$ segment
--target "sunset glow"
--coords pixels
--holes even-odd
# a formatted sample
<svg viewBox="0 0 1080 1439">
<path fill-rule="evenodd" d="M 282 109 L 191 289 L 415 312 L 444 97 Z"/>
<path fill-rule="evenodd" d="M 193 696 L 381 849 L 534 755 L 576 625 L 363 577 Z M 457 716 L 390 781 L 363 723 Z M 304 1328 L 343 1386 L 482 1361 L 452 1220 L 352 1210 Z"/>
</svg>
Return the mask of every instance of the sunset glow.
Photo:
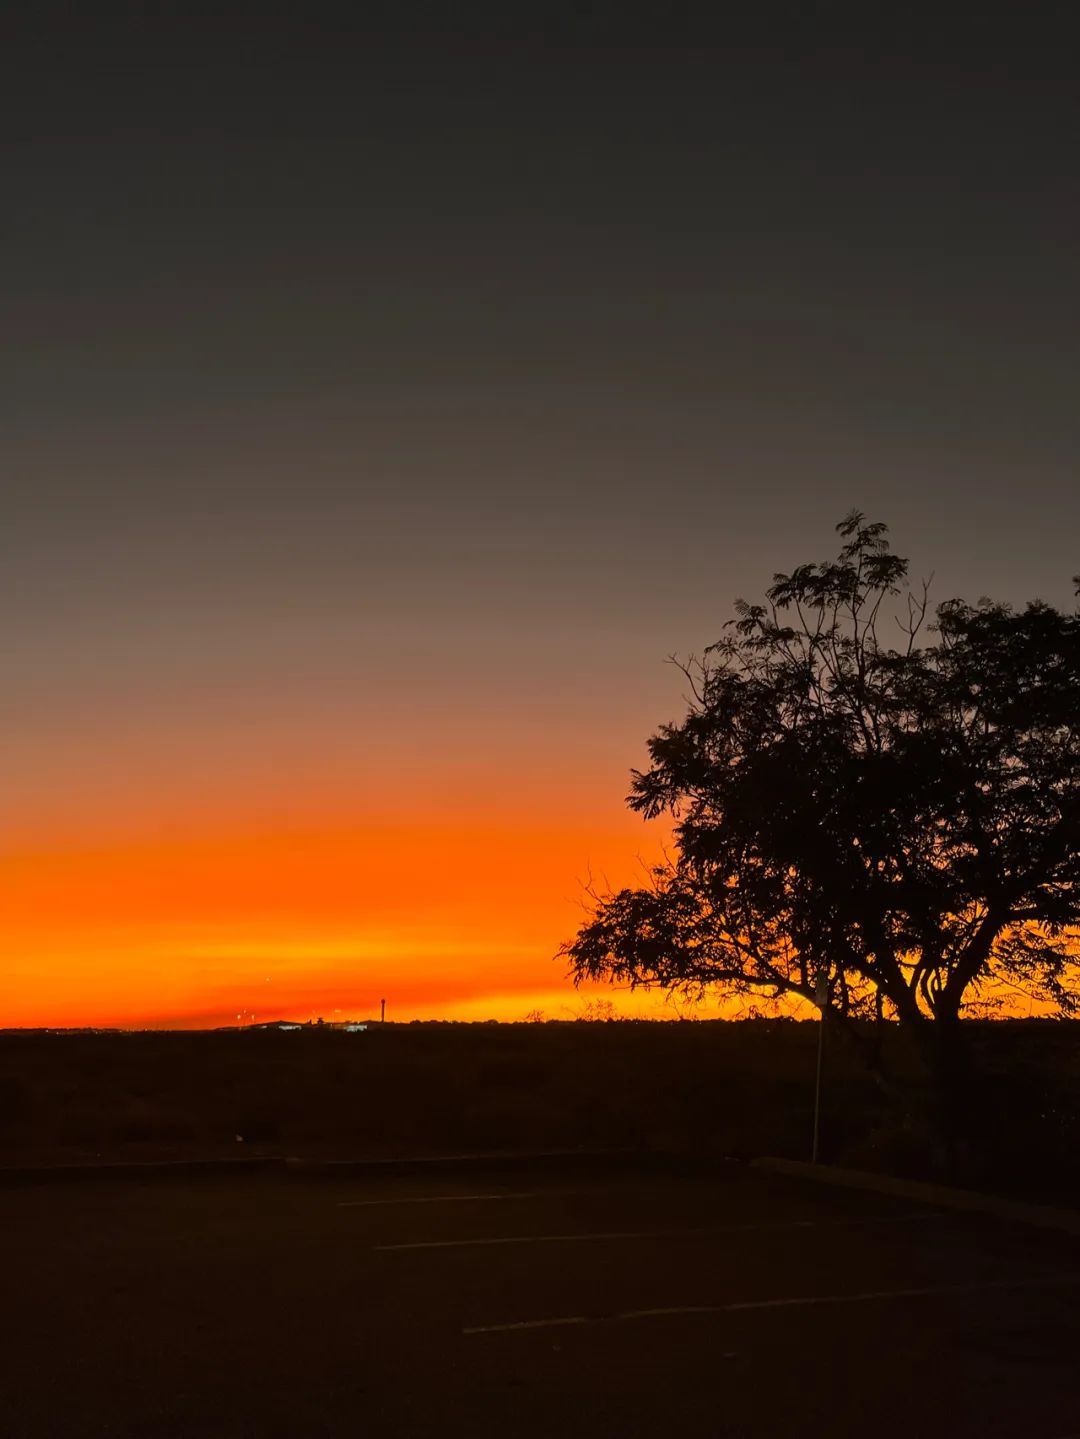
<svg viewBox="0 0 1080 1439">
<path fill-rule="evenodd" d="M 386 997 L 389 1018 L 521 1018 L 536 1007 L 565 1018 L 581 1004 L 552 955 L 578 922 L 588 864 L 601 867 L 612 881 L 640 876 L 641 823 L 622 822 L 615 805 L 609 827 L 515 828 L 504 821 L 359 825 L 283 831 L 224 830 L 156 840 L 131 838 L 31 850 L 7 856 L 4 948 L 9 958 L 4 1022 L 32 1026 L 122 1025 L 201 1026 L 289 1017 L 362 1017 L 375 1014 Z"/>
</svg>

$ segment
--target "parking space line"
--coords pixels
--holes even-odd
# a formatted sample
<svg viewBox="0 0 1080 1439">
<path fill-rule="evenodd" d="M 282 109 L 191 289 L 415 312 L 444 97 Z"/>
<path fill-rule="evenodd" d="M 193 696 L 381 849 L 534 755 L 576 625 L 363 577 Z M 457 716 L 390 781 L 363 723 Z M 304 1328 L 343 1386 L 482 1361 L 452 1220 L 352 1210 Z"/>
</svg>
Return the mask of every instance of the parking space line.
<svg viewBox="0 0 1080 1439">
<path fill-rule="evenodd" d="M 716 1315 L 757 1310 L 860 1303 L 972 1294 L 997 1290 L 1080 1286 L 1080 1275 L 1069 1275 L 981 1281 L 960 1284 L 889 1290 L 867 1291 L 850 1294 L 837 1294 L 736 1301 L 719 1305 L 661 1307 L 627 1311 L 605 1316 L 573 1316 L 464 1327 L 461 1332 L 465 1335 L 478 1335 L 572 1325 L 623 1322 L 654 1318 Z"/>
<path fill-rule="evenodd" d="M 462 1329 L 463 1334 L 470 1335 L 538 1329 L 586 1325 L 603 1322 L 595 1317 L 583 1316 L 568 1316 L 556 1318 L 519 1321 L 499 1325 L 471 1327 Z M 623 1316 L 613 1316 L 619 1319 Z"/>
<path fill-rule="evenodd" d="M 537 1197 L 535 1193 L 488 1193 L 484 1194 L 417 1196 L 375 1199 L 369 1200 L 338 1201 L 337 1207 L 381 1207 L 411 1204 L 425 1204 L 459 1202 L 472 1202 L 529 1199 Z"/>
<path fill-rule="evenodd" d="M 642 1239 L 700 1234 L 707 1231 L 690 1229 L 674 1231 L 651 1231 L 525 1235 L 408 1242 L 377 1245 L 372 1247 L 381 1252 L 540 1244 L 571 1242 Z"/>
<path fill-rule="evenodd" d="M 869 1224 L 886 1224 L 916 1222 L 939 1217 L 934 1213 L 918 1212 L 909 1214 L 842 1218 L 826 1220 L 798 1220 L 750 1223 L 737 1225 L 692 1227 L 680 1229 L 522 1235 L 400 1242 L 372 1246 L 381 1252 L 577 1242 L 594 1242 L 620 1240 L 671 1239 L 755 1232 L 771 1232 Z"/>
</svg>

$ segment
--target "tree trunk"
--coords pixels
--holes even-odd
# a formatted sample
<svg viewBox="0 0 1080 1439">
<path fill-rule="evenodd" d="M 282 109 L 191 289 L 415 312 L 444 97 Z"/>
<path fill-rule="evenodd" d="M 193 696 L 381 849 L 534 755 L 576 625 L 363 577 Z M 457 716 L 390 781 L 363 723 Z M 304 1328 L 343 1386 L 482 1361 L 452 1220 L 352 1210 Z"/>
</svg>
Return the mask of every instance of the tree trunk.
<svg viewBox="0 0 1080 1439">
<path fill-rule="evenodd" d="M 945 1178 L 959 1183 L 970 1177 L 972 1161 L 972 1076 L 966 1035 L 957 1014 L 940 1014 L 926 1026 L 924 1038 L 928 1043 L 928 1054 L 931 1083 L 931 1121 L 938 1151 L 937 1160 Z"/>
</svg>

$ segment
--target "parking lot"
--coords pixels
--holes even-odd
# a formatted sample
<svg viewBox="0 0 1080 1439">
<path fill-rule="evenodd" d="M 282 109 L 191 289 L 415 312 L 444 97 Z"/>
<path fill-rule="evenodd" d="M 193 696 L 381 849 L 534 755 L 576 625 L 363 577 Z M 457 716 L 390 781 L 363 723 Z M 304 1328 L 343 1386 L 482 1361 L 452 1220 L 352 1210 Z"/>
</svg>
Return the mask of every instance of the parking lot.
<svg viewBox="0 0 1080 1439">
<path fill-rule="evenodd" d="M 333 1181 L 278 1177 L 28 1185 L 1 1190 L 5 1334 L 0 1360 L 4 1434 L 97 1436 L 546 1435 L 949 1435 L 1055 1439 L 1080 1432 L 1080 1241 L 981 1218 L 734 1169 L 712 1177 L 464 1174 Z"/>
</svg>

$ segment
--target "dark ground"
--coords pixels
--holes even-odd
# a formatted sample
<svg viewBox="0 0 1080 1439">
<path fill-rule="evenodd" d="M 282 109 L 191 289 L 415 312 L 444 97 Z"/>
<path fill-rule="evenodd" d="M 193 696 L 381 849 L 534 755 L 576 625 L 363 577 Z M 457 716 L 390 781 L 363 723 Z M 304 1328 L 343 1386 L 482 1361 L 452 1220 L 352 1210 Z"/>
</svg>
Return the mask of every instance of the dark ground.
<svg viewBox="0 0 1080 1439">
<path fill-rule="evenodd" d="M 746 1157 L 768 1153 L 806 1158 L 810 1141 L 817 1024 L 750 1020 L 742 1023 L 580 1023 L 374 1026 L 361 1035 L 311 1030 L 289 1033 L 0 1034 L 0 1165 L 262 1154 L 384 1156 L 517 1149 L 624 1147 Z M 970 1172 L 948 1177 L 978 1187 L 1080 1207 L 1080 1023 L 1016 1023 L 966 1026 L 980 1075 L 972 1108 Z M 918 1105 L 891 1108 L 848 1052 L 834 1041 L 826 1052 L 822 1153 L 832 1163 L 934 1177 L 934 1160 Z"/>
<path fill-rule="evenodd" d="M 12 1436 L 317 1439 L 321 1436 L 616 1436 L 950 1435 L 960 1439 L 1059 1439 L 1080 1430 L 1075 1364 L 1080 1338 L 1080 1242 L 987 1219 L 759 1175 L 733 1165 L 714 1178 L 526 1176 L 317 1181 L 255 1176 L 225 1180 L 9 1184 L 0 1189 L 6 1336 L 0 1351 L 1 1430 Z"/>
</svg>

